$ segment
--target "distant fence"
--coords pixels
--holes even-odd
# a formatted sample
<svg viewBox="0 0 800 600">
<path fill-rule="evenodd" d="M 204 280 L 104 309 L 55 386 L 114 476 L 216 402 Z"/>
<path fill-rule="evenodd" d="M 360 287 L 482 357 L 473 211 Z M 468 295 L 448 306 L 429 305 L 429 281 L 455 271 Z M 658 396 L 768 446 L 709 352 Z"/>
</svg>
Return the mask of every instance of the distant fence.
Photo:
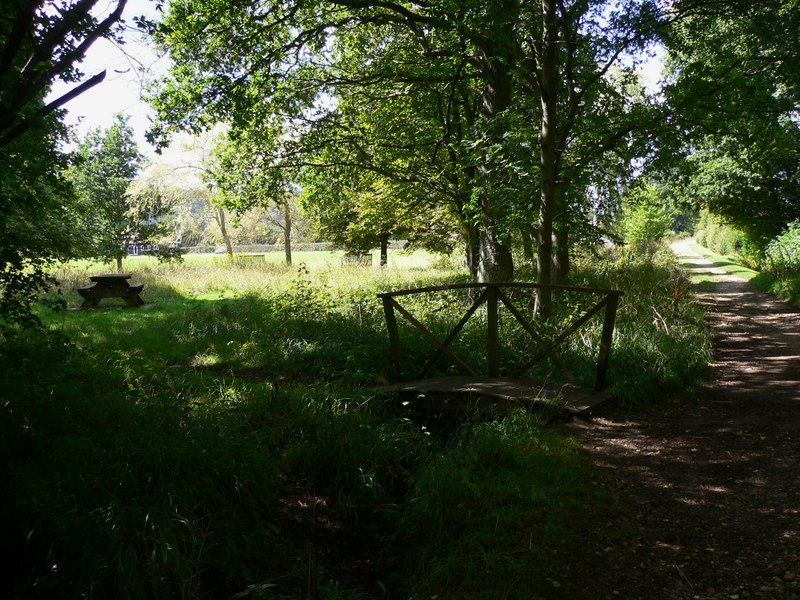
<svg viewBox="0 0 800 600">
<path fill-rule="evenodd" d="M 233 253 L 253 253 L 284 252 L 285 249 L 283 244 L 264 244 L 260 245 L 233 245 Z M 321 242 L 319 243 L 293 243 L 291 248 L 293 252 L 310 251 L 330 251 L 339 250 L 331 242 Z M 182 253 L 191 254 L 204 254 L 225 253 L 225 246 L 189 246 L 181 248 Z M 389 249 L 403 249 L 407 242 L 404 240 L 391 240 L 388 245 Z"/>
</svg>

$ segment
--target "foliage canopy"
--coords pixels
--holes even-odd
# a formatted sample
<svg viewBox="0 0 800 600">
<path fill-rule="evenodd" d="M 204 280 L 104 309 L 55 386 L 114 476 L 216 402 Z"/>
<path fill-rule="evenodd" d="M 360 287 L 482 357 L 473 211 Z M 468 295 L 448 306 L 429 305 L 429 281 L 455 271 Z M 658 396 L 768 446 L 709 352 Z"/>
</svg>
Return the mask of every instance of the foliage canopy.
<svg viewBox="0 0 800 600">
<path fill-rule="evenodd" d="M 66 131 L 60 123 L 59 107 L 103 79 L 104 71 L 80 83 L 70 91 L 45 105 L 44 98 L 53 81 L 79 82 L 84 75 L 75 67 L 94 41 L 103 36 L 112 36 L 127 0 L 111 2 L 100 19 L 93 13 L 99 0 L 69 0 L 54 6 L 44 1 L 11 0 L 4 2 L 0 17 L 0 329 L 15 324 L 31 325 L 37 321 L 29 308 L 39 293 L 54 282 L 47 272 L 47 265 L 53 260 L 76 255 L 79 244 L 76 233 L 76 213 L 71 190 L 63 176 L 66 160 L 58 145 L 66 138 Z"/>
</svg>

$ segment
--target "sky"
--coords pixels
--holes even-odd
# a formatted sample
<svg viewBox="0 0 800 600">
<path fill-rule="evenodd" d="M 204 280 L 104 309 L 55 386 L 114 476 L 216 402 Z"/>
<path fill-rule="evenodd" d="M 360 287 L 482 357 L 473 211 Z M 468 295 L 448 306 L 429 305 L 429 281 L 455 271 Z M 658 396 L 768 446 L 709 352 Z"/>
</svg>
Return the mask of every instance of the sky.
<svg viewBox="0 0 800 600">
<path fill-rule="evenodd" d="M 144 135 L 149 126 L 152 111 L 142 98 L 146 82 L 158 75 L 166 73 L 169 59 L 158 57 L 151 45 L 135 27 L 132 17 L 142 15 L 156 17 L 155 0 L 128 0 L 123 16 L 126 26 L 124 34 L 125 43 L 121 45 L 105 39 L 99 39 L 91 46 L 79 67 L 86 79 L 106 69 L 105 80 L 64 105 L 67 112 L 65 122 L 74 127 L 78 136 L 82 138 L 91 130 L 98 127 L 105 128 L 112 124 L 114 115 L 121 112 L 130 116 L 129 123 L 134 130 L 140 151 L 146 155 L 151 155 L 155 151 L 145 142 Z M 47 99 L 56 98 L 76 85 L 57 82 Z M 112 1 L 107 0 L 106 12 Z"/>
</svg>

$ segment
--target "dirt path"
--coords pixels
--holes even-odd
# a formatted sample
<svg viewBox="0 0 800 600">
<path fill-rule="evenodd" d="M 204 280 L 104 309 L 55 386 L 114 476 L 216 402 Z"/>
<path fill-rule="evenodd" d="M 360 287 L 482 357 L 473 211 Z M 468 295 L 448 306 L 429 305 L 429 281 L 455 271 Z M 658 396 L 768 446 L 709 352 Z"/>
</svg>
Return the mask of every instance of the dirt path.
<svg viewBox="0 0 800 600">
<path fill-rule="evenodd" d="M 714 367 L 709 381 L 693 400 L 674 405 L 628 410 L 605 408 L 565 426 L 588 450 L 591 460 L 601 471 L 601 483 L 615 508 L 594 516 L 586 531 L 586 545 L 568 572 L 558 574 L 561 586 L 553 597 L 583 599 L 800 598 L 800 312 L 748 287 L 744 282 L 720 274 L 714 293 L 700 294 L 716 330 Z M 694 268 L 714 273 L 712 266 L 693 254 Z M 688 246 L 676 246 L 676 252 L 691 256 Z"/>
</svg>

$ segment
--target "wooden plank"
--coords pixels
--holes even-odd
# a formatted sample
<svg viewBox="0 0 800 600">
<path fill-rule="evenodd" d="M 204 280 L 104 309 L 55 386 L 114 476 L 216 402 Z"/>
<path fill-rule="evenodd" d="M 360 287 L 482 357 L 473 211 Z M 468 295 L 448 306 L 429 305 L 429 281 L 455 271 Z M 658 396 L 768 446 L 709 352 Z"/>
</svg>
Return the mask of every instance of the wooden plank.
<svg viewBox="0 0 800 600">
<path fill-rule="evenodd" d="M 450 290 L 487 288 L 491 287 L 500 288 L 525 289 L 537 289 L 541 288 L 550 289 L 558 291 L 569 291 L 617 295 L 620 296 L 625 294 L 618 290 L 577 286 L 550 284 L 551 285 L 521 282 L 505 282 L 503 283 L 470 283 L 430 286 L 382 293 L 377 295 L 379 297 L 396 297 L 415 294 Z"/>
<path fill-rule="evenodd" d="M 502 412 L 514 406 L 540 404 L 575 414 L 585 411 L 607 399 L 606 395 L 569 384 L 543 383 L 526 380 L 497 377 L 444 376 L 413 381 L 382 388 L 383 391 L 404 394 L 413 394 L 420 398 L 419 402 L 430 407 L 437 405 L 443 410 L 465 410 L 469 408 L 486 408 L 494 402 L 500 402 L 490 412 Z"/>
</svg>

